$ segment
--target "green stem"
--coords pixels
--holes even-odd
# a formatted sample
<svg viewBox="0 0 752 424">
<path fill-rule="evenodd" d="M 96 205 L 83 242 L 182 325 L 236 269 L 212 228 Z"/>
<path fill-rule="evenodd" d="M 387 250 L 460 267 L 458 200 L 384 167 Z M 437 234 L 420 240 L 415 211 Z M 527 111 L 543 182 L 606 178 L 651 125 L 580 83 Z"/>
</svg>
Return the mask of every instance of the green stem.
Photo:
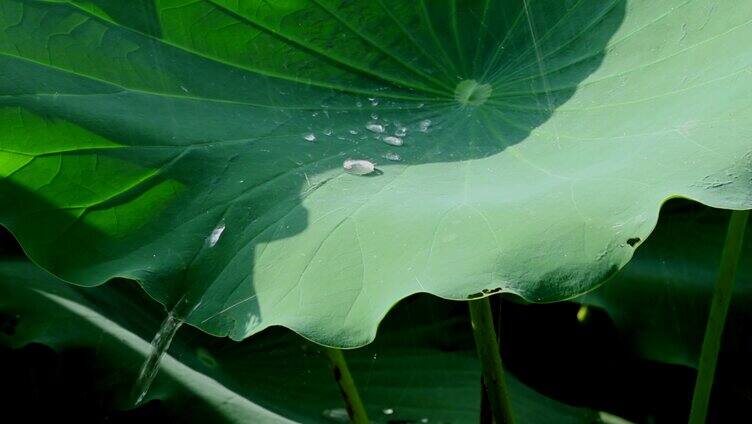
<svg viewBox="0 0 752 424">
<path fill-rule="evenodd" d="M 499 352 L 499 348 L 494 327 L 489 298 L 468 301 L 474 338 L 482 369 L 484 384 L 488 401 L 497 424 L 510 424 L 514 423 L 508 391 L 504 377 L 504 373 Z"/>
<path fill-rule="evenodd" d="M 689 420 L 689 424 L 703 424 L 706 420 L 723 330 L 728 312 L 738 264 L 744 237 L 749 211 L 732 211 L 721 259 L 719 272 L 715 286 L 699 361 L 699 366 Z"/>
<path fill-rule="evenodd" d="M 355 424 L 367 424 L 369 423 L 365 408 L 349 370 L 341 349 L 323 347 L 324 350 L 329 360 L 335 379 L 339 386 L 341 394 L 351 421 Z"/>
</svg>

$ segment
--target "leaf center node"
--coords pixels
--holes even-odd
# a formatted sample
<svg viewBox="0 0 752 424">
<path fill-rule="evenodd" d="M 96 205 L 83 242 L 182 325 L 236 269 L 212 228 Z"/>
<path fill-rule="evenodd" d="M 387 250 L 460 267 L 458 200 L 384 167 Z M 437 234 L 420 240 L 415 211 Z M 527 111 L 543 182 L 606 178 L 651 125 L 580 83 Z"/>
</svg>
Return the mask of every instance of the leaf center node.
<svg viewBox="0 0 752 424">
<path fill-rule="evenodd" d="M 459 82 L 455 90 L 454 96 L 459 103 L 465 106 L 477 106 L 483 104 L 490 96 L 493 90 L 491 84 L 481 84 L 474 80 L 464 80 Z"/>
</svg>

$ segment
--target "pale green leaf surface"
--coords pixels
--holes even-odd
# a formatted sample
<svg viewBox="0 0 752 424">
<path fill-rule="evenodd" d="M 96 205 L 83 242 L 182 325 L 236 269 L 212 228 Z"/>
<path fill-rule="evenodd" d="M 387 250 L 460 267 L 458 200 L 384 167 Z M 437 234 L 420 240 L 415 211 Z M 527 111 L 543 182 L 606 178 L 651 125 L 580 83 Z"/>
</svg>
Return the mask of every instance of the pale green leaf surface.
<svg viewBox="0 0 752 424">
<path fill-rule="evenodd" d="M 151 296 L 170 308 L 177 304 L 190 323 L 210 333 L 241 339 L 273 325 L 283 325 L 323 345 L 358 346 L 373 340 L 378 322 L 395 302 L 418 291 L 458 300 L 496 290 L 516 293 L 531 301 L 562 300 L 592 289 L 628 262 L 634 250 L 628 239 L 647 239 L 664 199 L 682 195 L 721 208 L 752 208 L 752 50 L 744 47 L 752 37 L 752 3 L 729 0 L 506 0 L 427 1 L 243 0 L 142 0 L 129 8 L 114 0 L 62 1 L 5 0 L 0 7 L 0 222 L 12 231 L 35 262 L 68 281 L 90 287 L 117 276 L 137 279 Z M 374 160 L 379 171 L 367 177 L 346 174 L 341 167 L 346 158 Z M 365 127 L 378 122 L 391 135 L 400 126 L 408 127 L 402 147 L 389 146 Z M 384 158 L 389 152 L 401 155 L 399 163 Z M 476 87 L 478 91 L 455 93 L 456 87 Z"/>
</svg>

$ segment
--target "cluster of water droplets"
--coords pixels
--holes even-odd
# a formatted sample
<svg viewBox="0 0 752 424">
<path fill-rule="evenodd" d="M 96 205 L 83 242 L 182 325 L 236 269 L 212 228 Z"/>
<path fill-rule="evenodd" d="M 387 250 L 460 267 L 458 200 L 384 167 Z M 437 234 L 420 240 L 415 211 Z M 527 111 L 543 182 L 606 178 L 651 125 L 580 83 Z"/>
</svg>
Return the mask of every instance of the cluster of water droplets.
<svg viewBox="0 0 752 424">
<path fill-rule="evenodd" d="M 334 137 L 339 140 L 351 140 L 355 138 L 362 140 L 371 138 L 381 142 L 390 148 L 396 148 L 404 146 L 409 132 L 408 126 L 382 118 L 376 113 L 370 113 L 370 119 L 361 126 L 353 128 L 349 128 L 335 131 L 331 126 L 319 131 L 311 131 L 301 135 L 304 140 L 310 142 L 316 142 L 329 137 Z M 355 175 L 367 175 L 376 171 L 376 164 L 368 158 L 348 158 L 343 163 L 343 170 L 347 173 Z M 391 162 L 398 162 L 402 160 L 402 156 L 397 151 L 387 150 L 380 157 Z M 424 133 L 429 132 L 432 124 L 432 120 L 426 119 L 419 122 L 413 130 Z M 379 100 L 373 96 L 367 99 L 371 107 L 379 106 Z M 329 112 L 325 110 L 321 112 L 313 112 L 312 117 L 316 118 L 323 114 L 328 118 Z M 359 109 L 364 107 L 364 101 L 358 101 L 354 104 Z M 419 108 L 424 106 L 420 103 Z"/>
</svg>

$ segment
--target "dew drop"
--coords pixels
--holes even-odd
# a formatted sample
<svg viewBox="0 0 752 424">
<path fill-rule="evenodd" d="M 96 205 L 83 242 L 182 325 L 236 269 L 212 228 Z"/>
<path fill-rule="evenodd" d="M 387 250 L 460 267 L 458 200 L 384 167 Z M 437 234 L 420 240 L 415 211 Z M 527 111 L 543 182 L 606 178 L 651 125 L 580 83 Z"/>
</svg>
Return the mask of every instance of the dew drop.
<svg viewBox="0 0 752 424">
<path fill-rule="evenodd" d="M 323 130 L 323 134 L 327 136 L 331 136 L 333 134 L 333 130 L 330 128 L 328 128 Z"/>
<path fill-rule="evenodd" d="M 214 228 L 206 240 L 209 246 L 209 247 L 213 247 L 217 244 L 223 233 L 225 229 L 225 223 L 221 222 L 218 226 Z"/>
<path fill-rule="evenodd" d="M 308 133 L 303 136 L 303 138 L 307 141 L 312 142 L 316 140 L 316 136 L 312 133 Z"/>
<path fill-rule="evenodd" d="M 358 130 L 352 129 L 350 131 L 349 129 L 349 133 L 352 135 L 354 135 L 358 134 Z"/>
<path fill-rule="evenodd" d="M 375 166 L 372 162 L 365 160 L 358 160 L 348 159 L 343 162 L 343 167 L 345 171 L 350 174 L 357 175 L 366 175 L 371 173 L 375 170 Z"/>
<path fill-rule="evenodd" d="M 374 123 L 366 124 L 366 128 L 371 131 L 375 133 L 383 133 L 384 129 L 383 125 Z"/>
<path fill-rule="evenodd" d="M 362 102 L 358 101 L 357 103 L 356 101 L 356 107 L 361 108 L 362 108 L 363 105 Z"/>
<path fill-rule="evenodd" d="M 429 422 L 429 419 L 427 418 L 421 418 L 420 421 L 421 423 L 425 423 Z"/>
<path fill-rule="evenodd" d="M 400 161 L 401 159 L 400 155 L 396 153 L 390 152 L 388 152 L 382 156 L 389 161 Z"/>
<path fill-rule="evenodd" d="M 427 132 L 432 123 L 431 120 L 427 119 L 420 122 L 419 127 L 421 132 Z"/>
<path fill-rule="evenodd" d="M 337 408 L 333 409 L 328 409 L 323 411 L 322 415 L 325 417 L 337 422 L 342 422 L 344 423 L 349 422 L 349 417 L 346 409 L 342 408 Z"/>
<path fill-rule="evenodd" d="M 378 106 L 379 102 L 377 99 L 373 98 L 368 100 L 370 101 L 370 102 L 373 107 Z"/>
<path fill-rule="evenodd" d="M 372 119 L 376 120 L 380 119 L 379 118 L 378 114 L 374 113 L 373 112 L 370 116 Z"/>
<path fill-rule="evenodd" d="M 401 126 L 396 129 L 395 134 L 396 136 L 401 137 L 405 136 L 407 133 L 407 128 Z"/>
<path fill-rule="evenodd" d="M 391 408 L 386 408 L 381 411 L 386 415 L 392 415 L 394 412 L 395 411 Z"/>
<path fill-rule="evenodd" d="M 403 140 L 399 137 L 391 136 L 387 136 L 382 139 L 383 142 L 395 146 L 402 146 L 403 144 Z"/>
</svg>

